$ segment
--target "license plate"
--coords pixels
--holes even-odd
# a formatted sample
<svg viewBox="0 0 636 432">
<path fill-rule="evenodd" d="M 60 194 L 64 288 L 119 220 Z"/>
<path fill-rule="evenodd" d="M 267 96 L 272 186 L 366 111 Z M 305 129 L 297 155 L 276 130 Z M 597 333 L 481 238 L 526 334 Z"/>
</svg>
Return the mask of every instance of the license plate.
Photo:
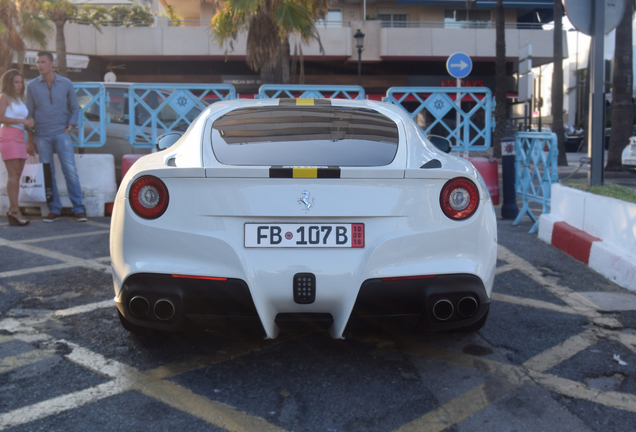
<svg viewBox="0 0 636 432">
<path fill-rule="evenodd" d="M 245 237 L 244 244 L 246 248 L 363 248 L 365 243 L 364 224 L 359 223 L 349 224 L 264 224 L 246 223 L 245 228 Z"/>
</svg>

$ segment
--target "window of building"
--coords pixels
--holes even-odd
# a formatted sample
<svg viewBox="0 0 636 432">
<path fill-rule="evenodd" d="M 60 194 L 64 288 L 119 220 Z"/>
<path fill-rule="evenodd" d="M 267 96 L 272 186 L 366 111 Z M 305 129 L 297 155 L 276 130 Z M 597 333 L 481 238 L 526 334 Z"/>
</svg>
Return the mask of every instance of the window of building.
<svg viewBox="0 0 636 432">
<path fill-rule="evenodd" d="M 408 15 L 404 14 L 378 14 L 378 19 L 382 21 L 382 27 L 399 28 L 404 28 L 408 27 Z"/>
<path fill-rule="evenodd" d="M 445 10 L 444 28 L 492 28 L 491 15 L 491 11 L 487 10 L 478 10 L 455 9 L 451 10 Z"/>
<path fill-rule="evenodd" d="M 316 27 L 343 27 L 343 17 L 341 9 L 329 9 L 326 16 L 324 20 L 316 20 Z"/>
</svg>

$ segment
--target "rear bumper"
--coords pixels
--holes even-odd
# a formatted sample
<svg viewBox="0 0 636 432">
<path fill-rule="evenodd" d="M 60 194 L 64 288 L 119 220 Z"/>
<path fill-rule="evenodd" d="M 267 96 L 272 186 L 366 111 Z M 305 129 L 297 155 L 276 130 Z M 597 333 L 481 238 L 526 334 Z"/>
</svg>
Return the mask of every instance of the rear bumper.
<svg viewBox="0 0 636 432">
<path fill-rule="evenodd" d="M 449 275 L 440 275 L 433 278 L 421 279 L 394 280 L 372 279 L 365 281 L 361 288 L 351 315 L 354 318 L 403 316 L 416 318 L 422 326 L 428 330 L 434 331 L 449 330 L 470 325 L 478 321 L 488 312 L 491 300 L 488 296 L 483 283 L 477 276 L 465 274 L 453 274 Z M 443 302 L 449 307 L 447 315 L 437 317 L 434 308 L 439 302 Z"/>
<path fill-rule="evenodd" d="M 188 321 L 229 320 L 255 323 L 265 335 L 265 328 L 270 328 L 273 323 L 264 323 L 258 313 L 247 283 L 239 279 L 224 279 L 220 280 L 183 278 L 167 275 L 142 273 L 129 276 L 115 300 L 118 310 L 127 320 L 136 325 L 166 331 L 177 330 Z M 481 319 L 488 311 L 491 301 L 481 280 L 474 275 L 456 274 L 416 279 L 398 280 L 394 278 L 365 280 L 360 289 L 349 318 L 405 317 L 420 322 L 425 329 L 433 331 L 449 330 L 470 325 Z M 435 306 L 442 303 L 450 313 L 441 317 L 435 315 Z M 329 311 L 312 314 L 311 318 L 319 317 L 324 321 L 329 321 Z M 292 313 L 276 317 L 276 321 L 295 319 Z M 299 304 L 297 317 L 303 317 L 303 307 Z"/>
<path fill-rule="evenodd" d="M 622 170 L 625 171 L 636 171 L 636 164 L 627 164 L 623 163 L 622 166 Z"/>
</svg>

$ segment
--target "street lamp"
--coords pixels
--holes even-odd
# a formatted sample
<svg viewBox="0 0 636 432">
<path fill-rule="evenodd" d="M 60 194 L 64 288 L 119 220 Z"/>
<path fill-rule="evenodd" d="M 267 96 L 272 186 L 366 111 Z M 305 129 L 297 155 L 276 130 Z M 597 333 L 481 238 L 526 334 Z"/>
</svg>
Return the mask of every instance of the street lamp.
<svg viewBox="0 0 636 432">
<path fill-rule="evenodd" d="M 358 53 L 358 86 L 361 86 L 361 55 L 362 51 L 364 48 L 364 40 L 365 34 L 360 31 L 362 30 L 358 29 L 357 28 L 357 32 L 353 35 L 356 41 L 356 46 Z"/>
</svg>

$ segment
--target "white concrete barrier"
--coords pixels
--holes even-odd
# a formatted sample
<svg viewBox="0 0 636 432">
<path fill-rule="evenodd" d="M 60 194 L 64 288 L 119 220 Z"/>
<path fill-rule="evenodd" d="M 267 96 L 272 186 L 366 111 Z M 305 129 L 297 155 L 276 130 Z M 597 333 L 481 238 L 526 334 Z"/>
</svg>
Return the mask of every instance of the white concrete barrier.
<svg viewBox="0 0 636 432">
<path fill-rule="evenodd" d="M 540 216 L 539 231 L 539 238 L 551 244 L 557 243 L 554 232 L 556 222 L 564 222 L 580 232 L 601 240 L 593 241 L 589 253 L 589 266 L 609 279 L 626 288 L 636 292 L 636 204 L 612 198 L 601 196 L 556 184 L 552 184 L 551 191 L 551 213 Z"/>
<path fill-rule="evenodd" d="M 104 217 L 106 204 L 114 202 L 117 189 L 115 174 L 114 157 L 110 154 L 75 154 L 75 160 L 78 174 L 83 194 L 83 202 L 86 208 L 87 217 Z M 54 155 L 55 177 L 63 208 L 72 208 L 72 204 L 69 198 L 64 177 L 58 157 Z M 6 189 L 7 175 L 4 163 L 0 163 L 0 215 L 5 215 L 9 207 L 9 203 Z M 20 207 L 39 207 L 42 215 L 46 216 L 49 212 L 47 203 L 20 202 Z"/>
</svg>

